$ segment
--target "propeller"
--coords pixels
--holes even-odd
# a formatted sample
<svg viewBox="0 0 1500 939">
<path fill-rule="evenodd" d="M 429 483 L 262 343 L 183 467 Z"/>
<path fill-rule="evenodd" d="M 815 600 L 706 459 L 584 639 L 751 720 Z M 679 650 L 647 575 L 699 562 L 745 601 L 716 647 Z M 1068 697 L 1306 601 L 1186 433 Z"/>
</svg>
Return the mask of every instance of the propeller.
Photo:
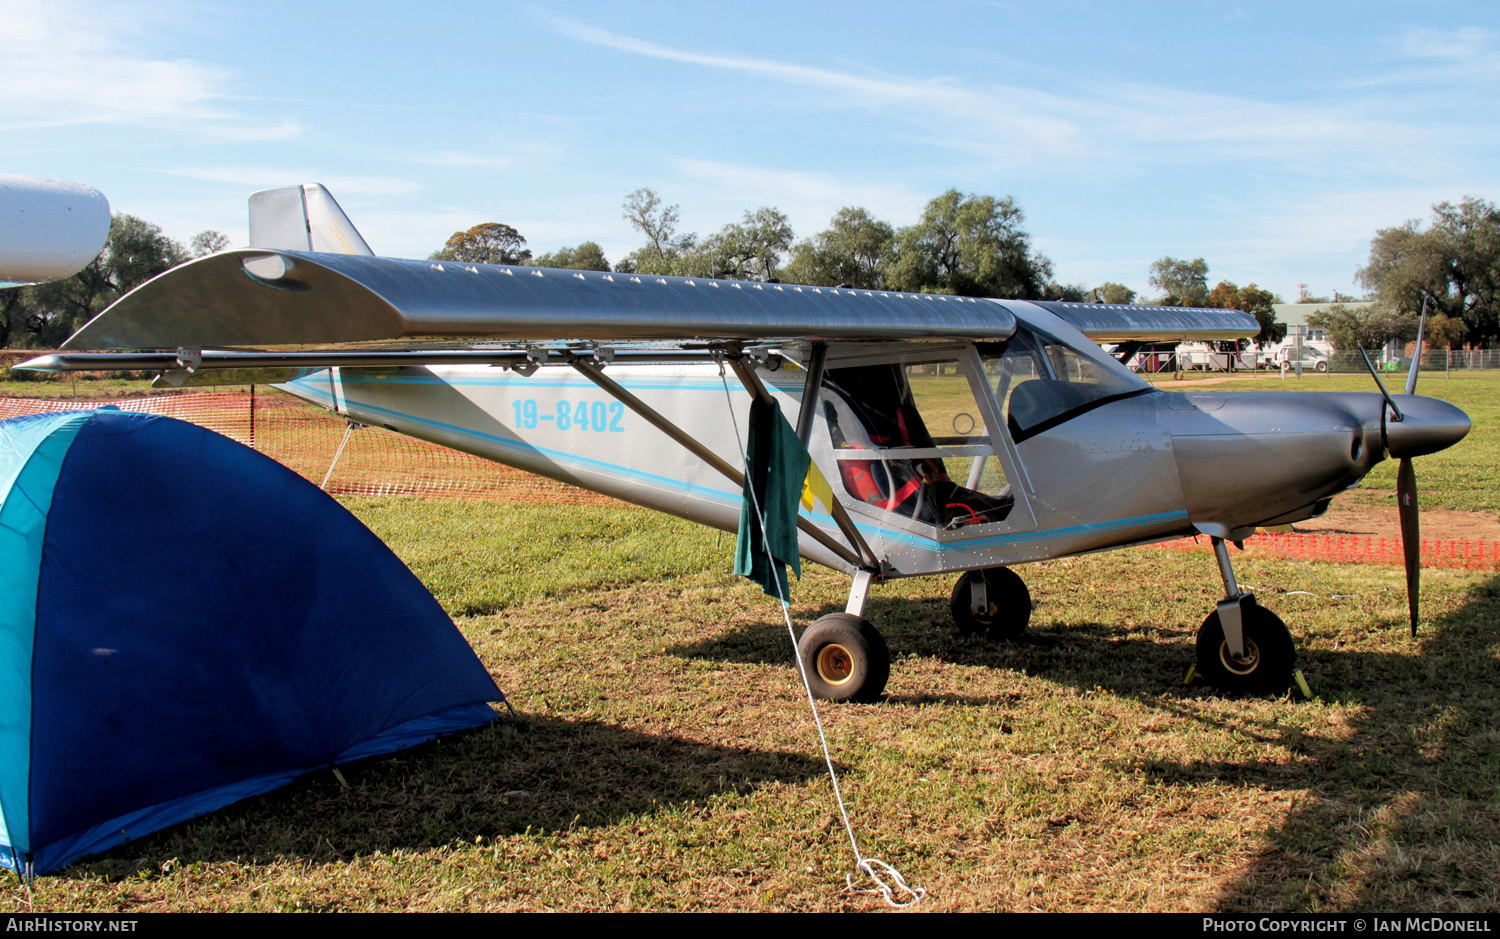
<svg viewBox="0 0 1500 939">
<path fill-rule="evenodd" d="M 1418 489 L 1411 455 L 1394 454 L 1400 457 L 1397 479 L 1398 509 L 1402 539 L 1410 622 L 1412 637 L 1416 636 L 1419 619 L 1418 607 L 1420 588 L 1420 525 Z M 1381 410 L 1381 445 L 1389 451 L 1388 417 L 1396 423 L 1404 421 L 1405 417 L 1386 389 L 1367 353 L 1361 349 L 1366 365 L 1385 399 L 1386 406 Z M 1424 292 L 1416 345 L 1405 387 L 1405 395 L 1413 395 L 1417 384 L 1429 296 Z"/>
</svg>

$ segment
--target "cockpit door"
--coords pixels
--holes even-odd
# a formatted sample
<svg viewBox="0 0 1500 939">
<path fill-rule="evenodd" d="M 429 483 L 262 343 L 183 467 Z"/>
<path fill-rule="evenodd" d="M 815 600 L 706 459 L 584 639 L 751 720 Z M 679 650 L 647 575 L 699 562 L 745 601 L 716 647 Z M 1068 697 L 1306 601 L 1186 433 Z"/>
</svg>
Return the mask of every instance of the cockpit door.
<svg viewBox="0 0 1500 939">
<path fill-rule="evenodd" d="M 982 361 L 973 344 L 915 344 L 871 353 L 830 356 L 820 402 L 835 472 L 829 478 L 851 510 L 878 519 L 882 527 L 895 526 L 945 541 L 1034 529 L 1035 522 L 1018 469 L 1013 445 L 1007 437 Z"/>
</svg>

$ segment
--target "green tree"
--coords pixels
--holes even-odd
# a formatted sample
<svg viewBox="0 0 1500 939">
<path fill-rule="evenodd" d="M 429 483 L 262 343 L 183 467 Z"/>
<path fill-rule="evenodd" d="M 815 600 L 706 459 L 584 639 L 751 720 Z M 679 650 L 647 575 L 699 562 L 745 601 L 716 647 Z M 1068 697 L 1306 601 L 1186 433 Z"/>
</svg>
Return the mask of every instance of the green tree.
<svg viewBox="0 0 1500 939">
<path fill-rule="evenodd" d="M 697 239 L 695 234 L 678 235 L 679 209 L 677 205 L 665 205 L 655 189 L 643 187 L 628 194 L 624 200 L 622 216 L 647 238 L 647 244 L 626 256 L 616 267 L 620 272 L 636 272 L 644 274 L 669 275 L 675 273 L 683 257 L 695 248 Z"/>
<path fill-rule="evenodd" d="M 787 216 L 777 208 L 763 207 L 752 212 L 746 212 L 740 223 L 731 223 L 684 255 L 677 263 L 675 272 L 684 276 L 698 276 L 729 279 L 766 281 L 776 279 L 782 258 L 791 247 L 793 232 Z"/>
<path fill-rule="evenodd" d="M 1285 335 L 1286 325 L 1276 322 L 1274 304 L 1281 301 L 1272 292 L 1261 289 L 1254 283 L 1242 288 L 1229 281 L 1220 281 L 1207 296 L 1204 306 L 1226 309 L 1235 309 L 1251 314 L 1259 322 L 1261 329 L 1252 340 L 1261 344 L 1279 342 Z"/>
<path fill-rule="evenodd" d="M 1081 284 L 1062 284 L 1050 281 L 1043 289 L 1042 299 L 1051 300 L 1079 302 L 1088 302 L 1090 298 L 1090 291 Z"/>
<path fill-rule="evenodd" d="M 1340 304 L 1334 304 L 1307 317 L 1309 327 L 1324 329 L 1331 344 L 1337 350 L 1352 352 L 1358 349 L 1377 350 L 1393 339 L 1409 339 L 1415 334 L 1416 323 L 1407 316 L 1377 305 L 1355 308 Z"/>
<path fill-rule="evenodd" d="M 1134 302 L 1137 295 L 1135 291 L 1122 284 L 1111 282 L 1107 282 L 1095 288 L 1091 298 L 1097 302 L 1112 304 L 1130 304 Z"/>
<path fill-rule="evenodd" d="M 456 232 L 448 239 L 443 248 L 428 257 L 433 260 L 456 262 L 512 265 L 529 264 L 532 259 L 532 252 L 525 247 L 527 241 L 512 226 L 492 222 L 477 225 L 465 231 Z"/>
<path fill-rule="evenodd" d="M 124 213 L 112 217 L 110 231 L 100 255 L 80 272 L 64 280 L 24 288 L 25 295 L 15 306 L 24 306 L 24 337 L 17 343 L 16 323 L 8 323 L 10 343 L 44 347 L 55 347 L 110 303 L 141 284 L 188 259 L 187 250 L 179 243 L 163 234 L 160 227 Z"/>
<path fill-rule="evenodd" d="M 728 224 L 718 232 L 701 240 L 694 234 L 678 234 L 679 207 L 666 205 L 655 190 L 643 187 L 626 196 L 622 216 L 647 238 L 647 243 L 621 260 L 615 270 L 645 274 L 756 280 L 776 279 L 783 258 L 792 245 L 793 233 L 786 215 L 778 209 L 765 207 L 744 214 L 740 222 Z"/>
<path fill-rule="evenodd" d="M 1205 306 L 1208 302 L 1209 294 L 1207 279 L 1209 267 L 1204 259 L 1182 260 L 1165 256 L 1151 264 L 1149 284 L 1164 293 L 1158 303 L 1173 306 Z"/>
<path fill-rule="evenodd" d="M 586 241 L 575 247 L 564 247 L 555 252 L 539 256 L 534 260 L 535 266 L 549 268 L 599 271 L 608 272 L 612 269 L 602 249 L 596 242 Z"/>
<path fill-rule="evenodd" d="M 189 252 L 192 258 L 201 257 L 227 250 L 231 245 L 229 237 L 221 232 L 214 230 L 205 230 L 193 236 L 189 243 Z"/>
<path fill-rule="evenodd" d="M 1467 332 L 1467 325 L 1461 318 L 1451 317 L 1444 313 L 1440 312 L 1429 315 L 1424 336 L 1425 347 L 1434 349 L 1451 348 L 1460 348 Z"/>
<path fill-rule="evenodd" d="M 1000 200 L 990 196 L 965 195 L 951 189 L 928 203 L 919 222 L 898 232 L 894 259 L 886 271 L 886 282 L 893 289 L 974 296 L 1031 299 L 1042 297 L 1053 272 L 1050 260 L 1032 250 L 1030 236 L 1023 230 L 1024 214 L 1009 196 Z"/>
<path fill-rule="evenodd" d="M 883 289 L 885 285 L 885 269 L 894 260 L 895 231 L 890 224 L 873 218 L 863 207 L 844 207 L 833 216 L 828 229 L 795 245 L 791 250 L 791 257 L 784 270 L 784 279 L 790 282 L 820 286 L 846 286 L 863 289 Z"/>
<path fill-rule="evenodd" d="M 26 345 L 28 337 L 24 334 L 24 328 L 30 309 L 30 288 L 16 287 L 0 289 L 0 344 L 8 348 Z"/>
<path fill-rule="evenodd" d="M 1469 341 L 1482 345 L 1500 344 L 1500 211 L 1493 203 L 1467 196 L 1459 205 L 1443 202 L 1434 206 L 1431 226 L 1424 232 L 1418 220 L 1378 231 L 1371 243 L 1369 261 L 1358 273 L 1359 281 L 1374 294 L 1376 306 L 1388 312 L 1415 315 L 1420 310 L 1424 291 L 1436 303 L 1438 313 L 1464 322 Z"/>
</svg>

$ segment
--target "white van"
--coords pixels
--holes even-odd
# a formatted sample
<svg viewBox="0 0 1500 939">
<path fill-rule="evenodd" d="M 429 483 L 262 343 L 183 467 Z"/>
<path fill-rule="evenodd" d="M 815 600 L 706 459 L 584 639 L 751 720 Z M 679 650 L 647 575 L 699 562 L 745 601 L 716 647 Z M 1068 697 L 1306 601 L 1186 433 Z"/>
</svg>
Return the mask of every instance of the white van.
<svg viewBox="0 0 1500 939">
<path fill-rule="evenodd" d="M 1333 347 L 1327 341 L 1312 339 L 1304 339 L 1302 343 L 1302 366 L 1304 370 L 1312 369 L 1321 372 L 1327 372 L 1334 352 Z M 1274 366 L 1279 368 L 1284 364 L 1288 369 L 1296 367 L 1296 342 L 1289 339 L 1282 342 L 1276 346 L 1273 357 Z"/>
</svg>

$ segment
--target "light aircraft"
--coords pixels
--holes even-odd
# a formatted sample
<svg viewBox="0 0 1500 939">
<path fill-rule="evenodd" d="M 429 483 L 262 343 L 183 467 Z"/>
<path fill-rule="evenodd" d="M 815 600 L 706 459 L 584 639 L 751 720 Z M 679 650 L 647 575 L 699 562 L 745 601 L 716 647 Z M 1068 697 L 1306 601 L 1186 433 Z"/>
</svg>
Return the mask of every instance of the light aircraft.
<svg viewBox="0 0 1500 939">
<path fill-rule="evenodd" d="M 1237 584 L 1227 547 L 1257 530 L 1314 517 L 1388 455 L 1402 460 L 1399 487 L 1412 627 L 1417 628 L 1418 524 L 1412 458 L 1456 444 L 1471 426 L 1461 409 L 1414 393 L 1415 368 L 1405 393 L 1175 393 L 1156 389 L 1121 364 L 1145 341 L 1238 339 L 1260 329 L 1253 317 L 1231 310 L 965 298 L 900 292 L 375 257 L 325 188 L 309 184 L 251 196 L 251 246 L 190 261 L 125 295 L 67 341 L 65 350 L 24 364 L 42 370 L 153 369 L 169 384 L 268 382 L 353 421 L 380 426 L 724 530 L 736 530 L 742 501 L 742 429 L 752 397 L 778 402 L 832 487 L 833 499 L 798 516 L 801 556 L 851 576 L 847 605 L 807 627 L 798 643 L 815 694 L 827 699 L 875 701 L 890 674 L 886 644 L 863 614 L 870 587 L 893 578 L 954 573 L 951 613 L 959 631 L 1012 640 L 1027 628 L 1032 604 L 1017 565 L 1200 534 L 1211 538 L 1225 592 L 1196 637 L 1198 670 L 1215 687 L 1231 693 L 1285 690 L 1295 668 L 1295 645 L 1286 625 Z"/>
</svg>

